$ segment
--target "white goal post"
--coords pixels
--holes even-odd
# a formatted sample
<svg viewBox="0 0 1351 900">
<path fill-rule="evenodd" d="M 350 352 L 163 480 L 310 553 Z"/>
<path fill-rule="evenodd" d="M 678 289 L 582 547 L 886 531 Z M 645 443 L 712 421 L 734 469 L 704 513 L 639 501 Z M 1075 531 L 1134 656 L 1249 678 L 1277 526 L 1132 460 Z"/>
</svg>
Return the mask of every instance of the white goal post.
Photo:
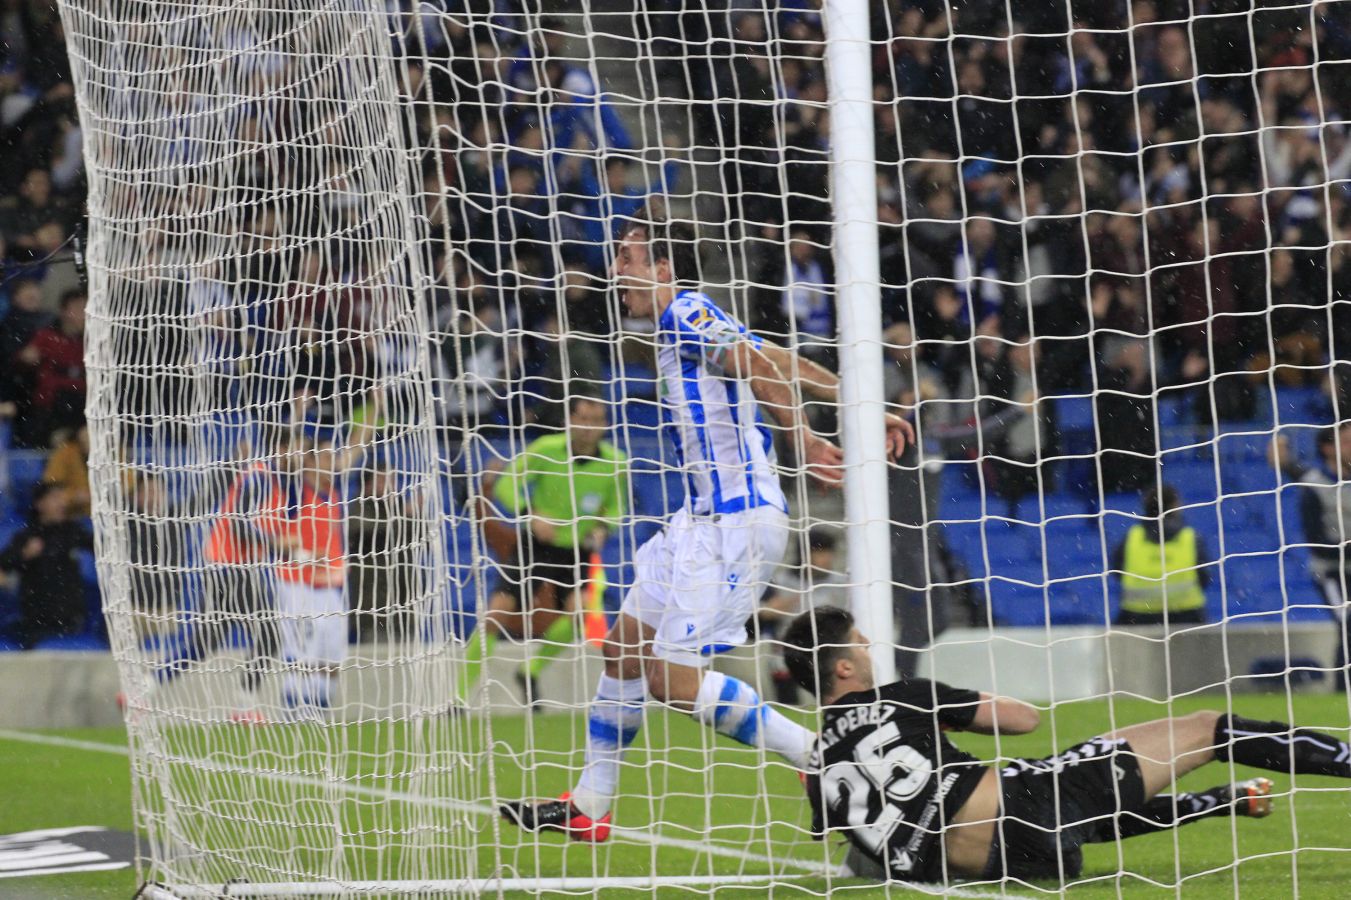
<svg viewBox="0 0 1351 900">
<path fill-rule="evenodd" d="M 637 548 L 679 516 L 693 481 L 665 417 L 664 397 L 692 388 L 659 375 L 660 324 L 629 309 L 612 276 L 622 226 L 652 202 L 695 231 L 693 286 L 749 331 L 840 375 L 839 402 L 805 401 L 806 420 L 844 450 L 843 491 L 818 485 L 782 429 L 763 430 L 790 513 L 787 547 L 742 646 L 712 663 L 805 723 L 815 703 L 787 679 L 781 641 L 790 614 L 824 603 L 851 606 L 883 680 L 911 674 L 1022 698 L 1042 708 L 1055 748 L 1205 699 L 1228 710 L 1256 693 L 1302 727 L 1345 728 L 1344 500 L 1351 280 L 1351 3 L 1154 0 L 1109 4 L 830 0 L 737 2 L 587 0 L 60 0 L 88 169 L 90 465 L 100 588 L 124 691 L 143 897 L 390 896 L 692 892 L 793 885 L 822 896 L 849 882 L 840 834 L 818 843 L 796 771 L 763 748 L 736 745 L 648 699 L 644 730 L 623 762 L 611 841 L 593 846 L 519 832 L 498 815 L 501 803 L 571 789 L 597 723 L 587 711 L 604 662 L 596 645 L 636 578 Z M 1083 881 L 1180 885 L 1247 866 L 1299 864 L 1302 838 L 1292 812 L 1269 854 L 1225 831 L 1222 862 L 1191 872 L 1176 834 L 1165 864 L 1095 847 Z M 885 457 L 884 412 L 912 422 L 920 440 L 895 462 Z M 1316 791 L 1291 779 L 1279 799 L 1302 813 Z M 998 736 L 979 753 L 989 763 L 1025 752 Z"/>
</svg>

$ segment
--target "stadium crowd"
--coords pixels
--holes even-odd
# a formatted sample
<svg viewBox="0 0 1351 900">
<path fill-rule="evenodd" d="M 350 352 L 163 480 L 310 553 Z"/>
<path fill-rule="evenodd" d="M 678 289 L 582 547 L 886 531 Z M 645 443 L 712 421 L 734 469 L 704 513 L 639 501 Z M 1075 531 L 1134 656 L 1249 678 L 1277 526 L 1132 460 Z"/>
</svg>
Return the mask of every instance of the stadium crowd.
<svg viewBox="0 0 1351 900">
<path fill-rule="evenodd" d="M 1351 319 L 1339 301 L 1351 288 L 1351 255 L 1342 243 L 1351 224 L 1351 14 L 1340 3 L 1251 11 L 1239 0 L 1212 0 L 1201 18 L 1186 0 L 1019 4 L 1012 23 L 1005 3 L 894 0 L 874 5 L 873 69 L 889 401 L 919 416 L 929 454 L 986 460 L 985 485 L 1012 501 L 1049 487 L 1060 470 L 1039 465 L 1064 451 L 1052 396 L 1095 394 L 1100 484 L 1076 484 L 1084 493 L 1138 491 L 1154 483 L 1159 402 L 1182 396 L 1194 425 L 1252 419 L 1263 386 L 1312 386 L 1324 391 L 1329 411 L 1351 397 Z M 444 424 L 556 429 L 570 395 L 601 394 L 624 358 L 604 278 L 614 226 L 655 194 L 690 195 L 693 171 L 714 161 L 728 239 L 743 245 L 750 288 L 742 311 L 753 329 L 792 343 L 827 366 L 836 362 L 827 162 L 831 137 L 819 2 L 737 3 L 712 15 L 672 0 L 648 2 L 638 21 L 663 95 L 688 100 L 689 122 L 648 131 L 571 48 L 575 17 L 539 18 L 511 2 L 389 3 L 422 173 Z M 33 525 L 60 495 L 77 521 L 88 514 L 88 487 L 64 485 L 82 455 L 84 291 L 67 254 L 85 203 L 81 135 L 59 16 L 45 5 L 0 0 L 0 139 L 8 164 L 0 172 L 0 409 L 10 447 L 54 453 L 46 482 L 65 486 L 34 503 Z M 276 215 L 259 202 L 248 225 L 261 247 L 249 270 L 152 294 L 162 301 L 219 308 L 207 365 L 235 404 L 251 404 L 243 362 L 278 339 L 307 349 L 282 402 L 301 398 L 305 417 L 333 420 L 332 397 L 369 372 L 375 348 L 349 339 L 365 310 L 359 291 L 331 287 L 352 274 L 332 270 L 340 251 L 289 260 L 283 276 L 266 248 Z M 166 377 L 137 396 L 163 413 L 184 393 L 182 378 Z M 279 287 L 249 304 L 212 303 L 231 283 Z M 187 344 L 166 331 L 151 342 L 170 364 L 182 363 Z M 241 177 L 241 197 L 269 174 L 261 155 Z M 908 508 L 896 518 L 920 523 L 938 514 Z"/>
</svg>

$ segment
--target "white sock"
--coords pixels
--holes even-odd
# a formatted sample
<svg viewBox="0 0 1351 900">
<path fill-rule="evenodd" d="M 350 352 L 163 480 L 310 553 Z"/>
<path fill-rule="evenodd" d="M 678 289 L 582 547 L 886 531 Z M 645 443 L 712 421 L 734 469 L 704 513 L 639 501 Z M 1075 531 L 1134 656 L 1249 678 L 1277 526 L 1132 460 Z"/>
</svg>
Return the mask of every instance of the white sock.
<svg viewBox="0 0 1351 900">
<path fill-rule="evenodd" d="M 797 769 L 806 769 L 815 737 L 811 731 L 787 718 L 765 703 L 751 686 L 722 673 L 710 671 L 704 674 L 692 714 L 696 720 L 735 740 L 752 747 L 761 747 L 779 754 Z"/>
<path fill-rule="evenodd" d="M 629 746 L 637 736 L 643 722 L 646 687 L 644 679 L 620 680 L 602 673 L 594 700 L 588 710 L 585 766 L 571 796 L 573 805 L 583 814 L 593 819 L 599 819 L 609 811 L 617 791 L 621 762 Z"/>
</svg>

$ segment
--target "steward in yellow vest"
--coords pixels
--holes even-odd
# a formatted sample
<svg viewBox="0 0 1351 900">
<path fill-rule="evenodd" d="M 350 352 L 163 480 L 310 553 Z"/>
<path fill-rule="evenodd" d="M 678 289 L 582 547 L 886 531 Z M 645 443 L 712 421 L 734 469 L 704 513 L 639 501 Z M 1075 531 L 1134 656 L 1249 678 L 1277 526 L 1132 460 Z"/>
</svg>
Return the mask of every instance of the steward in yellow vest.
<svg viewBox="0 0 1351 900">
<path fill-rule="evenodd" d="M 1120 573 L 1122 593 L 1118 625 L 1181 624 L 1198 624 L 1206 622 L 1204 587 L 1209 575 L 1201 566 L 1210 561 L 1202 548 L 1195 530 L 1184 525 L 1179 515 L 1172 511 L 1178 504 L 1177 495 L 1170 487 L 1164 487 L 1162 498 L 1155 497 L 1152 491 L 1146 496 L 1145 513 L 1146 518 L 1156 518 L 1160 498 L 1169 514 L 1165 515 L 1161 535 L 1157 522 L 1149 522 L 1131 527 L 1113 565 Z"/>
</svg>

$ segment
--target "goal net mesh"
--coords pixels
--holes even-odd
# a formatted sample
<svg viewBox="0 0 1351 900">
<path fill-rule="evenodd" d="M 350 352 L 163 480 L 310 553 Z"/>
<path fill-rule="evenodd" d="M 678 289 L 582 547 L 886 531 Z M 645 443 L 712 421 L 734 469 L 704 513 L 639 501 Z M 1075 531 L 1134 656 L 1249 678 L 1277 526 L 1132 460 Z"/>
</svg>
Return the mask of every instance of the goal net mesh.
<svg viewBox="0 0 1351 900">
<path fill-rule="evenodd" d="M 89 175 L 89 412 L 100 582 L 126 698 L 143 876 L 185 896 L 216 891 L 372 896 L 437 890 L 714 891 L 720 883 L 784 881 L 823 895 L 837 885 L 841 837 L 815 842 L 797 773 L 771 755 L 729 743 L 677 713 L 652 713 L 623 770 L 614 838 L 599 847 L 522 834 L 495 818 L 498 802 L 569 790 L 579 766 L 601 656 L 587 641 L 634 580 L 633 553 L 685 503 L 685 473 L 662 434 L 653 321 L 630 315 L 610 286 L 617 227 L 653 198 L 698 230 L 699 288 L 752 330 L 834 370 L 846 354 L 883 353 L 886 400 L 920 435 L 889 477 L 894 633 L 869 636 L 895 648 L 897 670 L 1026 698 L 1047 710 L 1046 740 L 1060 748 L 1132 721 L 1256 699 L 1270 716 L 1326 729 L 1347 727 L 1339 667 L 1345 662 L 1341 482 L 1351 447 L 1337 430 L 1347 392 L 1348 188 L 1351 177 L 1351 3 L 1123 2 L 876 2 L 869 12 L 884 347 L 849 344 L 838 335 L 830 179 L 834 128 L 820 3 L 570 3 L 62 0 Z M 793 537 L 765 602 L 783 613 L 849 600 L 844 502 L 803 475 L 790 442 L 776 436 Z M 1208 833 L 1211 854 L 1186 854 L 1190 834 L 1155 837 L 1151 854 L 1092 847 L 1083 879 L 1167 884 L 1229 872 L 1252 853 L 1285 878 L 1308 840 L 1291 813 L 1254 844 L 1230 820 Z M 576 516 L 554 521 L 522 472 L 593 412 L 603 410 L 617 506 L 563 488 Z M 717 661 L 775 702 L 812 704 L 782 676 L 782 617 L 761 616 L 751 644 Z M 477 626 L 492 605 L 563 603 L 573 587 L 576 628 L 495 639 Z M 1129 556 L 1181 532 L 1170 573 L 1123 573 Z M 970 746 L 989 761 L 1051 749 L 999 738 Z M 813 427 L 839 440 L 837 409 L 810 404 Z M 540 544 L 568 549 L 567 576 Z M 1307 788 L 1277 784 L 1291 810 Z M 1146 624 L 1167 594 L 1169 625 Z"/>
</svg>

